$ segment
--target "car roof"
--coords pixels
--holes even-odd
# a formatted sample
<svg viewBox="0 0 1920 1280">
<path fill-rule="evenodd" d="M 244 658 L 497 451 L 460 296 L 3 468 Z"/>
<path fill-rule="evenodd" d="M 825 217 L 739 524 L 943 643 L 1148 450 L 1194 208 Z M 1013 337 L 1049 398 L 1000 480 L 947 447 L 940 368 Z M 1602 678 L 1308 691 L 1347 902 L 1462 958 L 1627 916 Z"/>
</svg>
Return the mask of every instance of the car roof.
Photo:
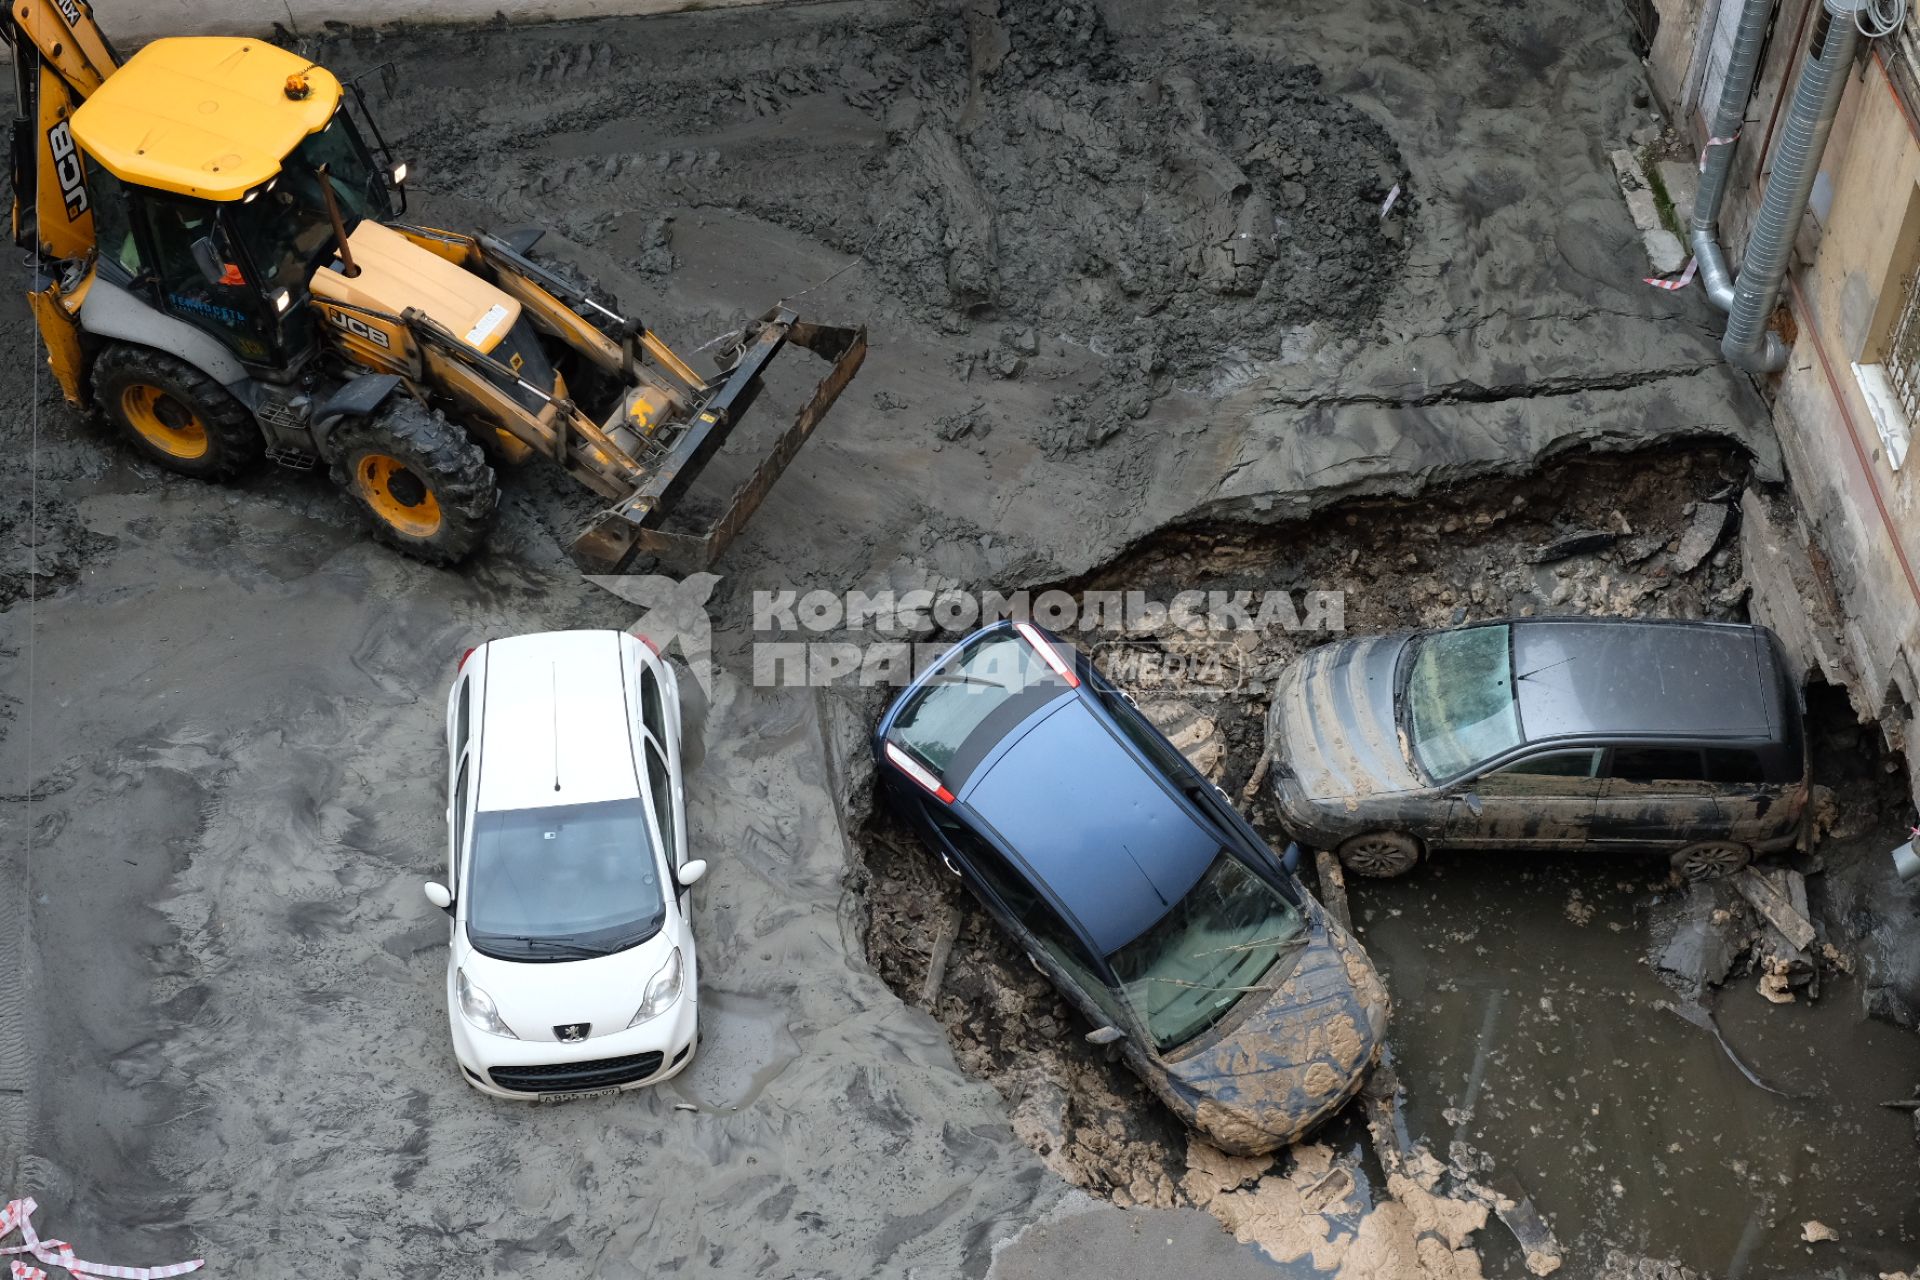
<svg viewBox="0 0 1920 1280">
<path fill-rule="evenodd" d="M 257 39 L 226 37 L 171 37 L 153 41 L 129 58 L 72 116 L 72 132 L 83 148 L 122 181 L 217 201 L 233 200 L 279 173 L 284 159 L 305 137 L 328 125 L 341 98 L 341 85 L 331 73 L 304 58 Z M 304 75 L 309 91 L 299 100 L 286 96 L 288 76 Z"/>
<path fill-rule="evenodd" d="M 1182 899 L 1222 849 L 1222 838 L 1171 796 L 1155 774 L 1128 752 L 1083 698 L 1068 698 L 1035 715 L 1017 740 L 957 798 L 997 831 L 1030 872 L 1075 919 L 1100 954 L 1107 955 L 1137 937 Z"/>
<path fill-rule="evenodd" d="M 486 660 L 478 807 L 487 811 L 589 803 L 638 796 L 620 631 L 601 630 L 539 633 L 492 641 L 485 646 Z"/>
<path fill-rule="evenodd" d="M 1512 623 L 1513 671 L 1523 730 L 1529 742 L 1574 735 L 1763 738 L 1779 735 L 1785 720 L 1782 687 L 1765 631 L 1751 626 L 1664 620 L 1587 620 L 1527 619 Z"/>
</svg>

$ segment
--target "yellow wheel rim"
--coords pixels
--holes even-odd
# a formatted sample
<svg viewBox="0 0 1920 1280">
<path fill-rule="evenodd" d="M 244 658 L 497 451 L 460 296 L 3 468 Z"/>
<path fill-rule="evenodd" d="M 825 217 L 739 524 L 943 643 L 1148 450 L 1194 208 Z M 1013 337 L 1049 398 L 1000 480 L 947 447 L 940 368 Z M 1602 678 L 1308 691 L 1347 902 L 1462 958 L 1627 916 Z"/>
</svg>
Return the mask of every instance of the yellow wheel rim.
<svg viewBox="0 0 1920 1280">
<path fill-rule="evenodd" d="M 412 537 L 427 538 L 435 534 L 441 526 L 442 516 L 437 500 L 425 481 L 403 461 L 388 455 L 374 453 L 362 456 L 355 467 L 355 482 L 359 494 L 378 518 L 395 530 Z"/>
<path fill-rule="evenodd" d="M 135 384 L 124 389 L 120 398 L 120 406 L 125 419 L 144 441 L 169 456 L 185 460 L 202 458 L 209 450 L 209 436 L 204 423 L 192 410 L 161 388 L 146 384 Z"/>
</svg>

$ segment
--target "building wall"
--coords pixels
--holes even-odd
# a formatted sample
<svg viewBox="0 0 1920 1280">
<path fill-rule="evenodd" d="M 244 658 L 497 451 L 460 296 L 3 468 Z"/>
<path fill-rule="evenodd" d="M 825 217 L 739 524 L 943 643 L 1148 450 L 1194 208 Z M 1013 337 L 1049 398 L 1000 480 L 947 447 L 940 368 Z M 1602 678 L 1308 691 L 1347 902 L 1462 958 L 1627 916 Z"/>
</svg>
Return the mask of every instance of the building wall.
<svg viewBox="0 0 1920 1280">
<path fill-rule="evenodd" d="M 1920 706 L 1920 482 L 1920 447 L 1896 470 L 1891 463 L 1852 365 L 1873 355 L 1904 276 L 1920 259 L 1920 137 L 1879 58 L 1869 57 L 1850 80 L 1822 166 L 1832 198 L 1822 219 L 1817 205 L 1805 218 L 1785 302 L 1791 310 L 1795 339 L 1787 368 L 1772 384 L 1775 421 L 1805 528 L 1830 578 L 1838 625 L 1852 671 L 1854 703 L 1864 717 L 1879 719 L 1893 744 L 1905 750 L 1912 707 Z M 1801 62 L 1817 0 L 1785 0 L 1777 12 L 1759 83 L 1747 110 L 1720 233 L 1736 270 L 1749 224 L 1764 188 L 1780 116 Z M 1670 118 L 1698 144 L 1710 104 L 1699 103 L 1699 64 L 1718 6 L 1742 0 L 1656 0 L 1663 24 L 1649 55 L 1649 79 Z M 1908 755 L 1920 796 L 1920 750 Z"/>
<path fill-rule="evenodd" d="M 1914 674 L 1920 662 L 1920 468 L 1920 452 L 1894 470 L 1852 365 L 1868 353 L 1881 303 L 1899 295 L 1916 248 L 1901 237 L 1920 184 L 1920 143 L 1879 61 L 1871 60 L 1849 86 L 1844 106 L 1848 131 L 1831 141 L 1825 167 L 1833 182 L 1833 205 L 1810 262 L 1797 273 L 1793 302 L 1799 335 L 1776 401 L 1776 420 L 1806 516 L 1829 558 L 1866 707 L 1898 738 L 1904 737 L 1904 706 L 1918 705 Z"/>
</svg>

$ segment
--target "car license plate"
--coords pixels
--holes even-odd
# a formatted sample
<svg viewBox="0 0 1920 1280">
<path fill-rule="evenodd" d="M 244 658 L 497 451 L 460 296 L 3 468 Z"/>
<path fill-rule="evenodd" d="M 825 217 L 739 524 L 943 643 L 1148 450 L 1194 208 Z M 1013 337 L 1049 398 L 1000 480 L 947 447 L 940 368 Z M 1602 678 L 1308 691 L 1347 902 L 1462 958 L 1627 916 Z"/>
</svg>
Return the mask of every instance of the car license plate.
<svg viewBox="0 0 1920 1280">
<path fill-rule="evenodd" d="M 610 1096 L 622 1091 L 617 1087 L 603 1088 L 581 1091 L 541 1094 L 539 1100 L 544 1103 L 555 1104 L 578 1100 Z"/>
</svg>

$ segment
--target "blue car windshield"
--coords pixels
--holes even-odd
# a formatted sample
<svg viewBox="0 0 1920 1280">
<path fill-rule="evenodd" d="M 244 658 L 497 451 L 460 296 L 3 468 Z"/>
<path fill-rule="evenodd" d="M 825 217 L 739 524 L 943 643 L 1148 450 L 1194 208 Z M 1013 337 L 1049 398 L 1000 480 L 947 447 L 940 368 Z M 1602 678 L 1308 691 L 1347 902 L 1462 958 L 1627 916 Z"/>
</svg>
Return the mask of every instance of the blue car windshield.
<svg viewBox="0 0 1920 1280">
<path fill-rule="evenodd" d="M 1414 641 L 1406 687 L 1408 736 L 1418 764 L 1434 781 L 1445 782 L 1522 743 L 1522 730 L 1512 677 L 1509 625 L 1496 625 L 1433 633 Z"/>
<path fill-rule="evenodd" d="M 467 904 L 468 937 L 486 955 L 515 960 L 554 960 L 615 953 L 650 938 L 664 923 L 665 897 L 643 802 L 637 799 L 476 813 Z"/>
<path fill-rule="evenodd" d="M 1108 957 L 1114 973 L 1161 1051 L 1174 1049 L 1219 1024 L 1244 998 L 1265 996 L 1284 979 L 1286 968 L 1279 963 L 1304 938 L 1305 924 L 1299 910 L 1275 888 L 1223 850 L 1184 897 L 1146 931 Z"/>
<path fill-rule="evenodd" d="M 1015 634 L 997 634 L 985 638 L 952 655 L 896 716 L 890 733 L 941 775 L 945 773 L 966 742 L 992 714 L 1034 690 L 1049 698 L 1065 687 L 1030 645 Z"/>
</svg>

